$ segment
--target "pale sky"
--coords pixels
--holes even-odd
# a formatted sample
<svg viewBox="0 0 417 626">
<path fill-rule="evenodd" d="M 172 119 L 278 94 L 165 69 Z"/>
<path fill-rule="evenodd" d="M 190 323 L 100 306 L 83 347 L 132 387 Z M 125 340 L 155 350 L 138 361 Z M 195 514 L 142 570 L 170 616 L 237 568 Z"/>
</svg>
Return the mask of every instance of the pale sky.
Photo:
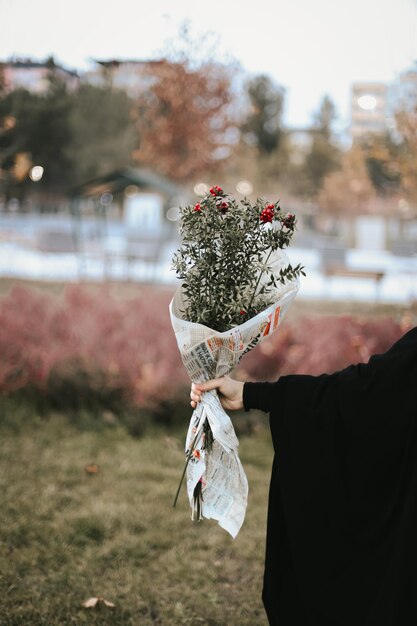
<svg viewBox="0 0 417 626">
<path fill-rule="evenodd" d="M 81 69 L 88 67 L 88 58 L 134 58 L 139 59 L 156 57 L 165 40 L 174 36 L 183 20 L 190 19 L 192 36 L 211 30 L 219 36 L 219 52 L 236 58 L 249 73 L 265 72 L 286 88 L 286 122 L 290 125 L 302 125 L 310 122 L 312 114 L 325 92 L 334 100 L 343 124 L 348 124 L 350 83 L 356 80 L 391 81 L 417 59 L 417 0 L 216 0 L 120 0 L 110 3 L 102 0 L 0 0 L 0 61 L 14 55 L 43 59 L 51 54 L 60 62 L 70 68 Z"/>
</svg>

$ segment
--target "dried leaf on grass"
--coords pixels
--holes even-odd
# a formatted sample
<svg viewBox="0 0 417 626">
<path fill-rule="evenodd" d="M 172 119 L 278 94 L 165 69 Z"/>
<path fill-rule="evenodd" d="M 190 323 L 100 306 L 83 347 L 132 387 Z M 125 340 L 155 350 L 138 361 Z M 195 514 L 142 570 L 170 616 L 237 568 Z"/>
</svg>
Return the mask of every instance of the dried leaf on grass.
<svg viewBox="0 0 417 626">
<path fill-rule="evenodd" d="M 98 604 L 104 604 L 106 607 L 113 608 L 115 607 L 115 604 L 109 601 L 105 600 L 102 596 L 97 596 L 99 597 L 92 597 L 88 599 L 82 603 L 82 606 L 86 608 L 92 608 L 96 606 Z"/>
</svg>

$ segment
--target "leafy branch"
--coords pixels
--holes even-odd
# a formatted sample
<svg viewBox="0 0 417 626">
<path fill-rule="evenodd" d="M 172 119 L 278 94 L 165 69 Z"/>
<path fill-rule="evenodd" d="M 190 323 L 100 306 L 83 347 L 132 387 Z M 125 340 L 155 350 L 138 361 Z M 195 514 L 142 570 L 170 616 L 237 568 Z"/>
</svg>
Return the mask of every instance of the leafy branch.
<svg viewBox="0 0 417 626">
<path fill-rule="evenodd" d="M 293 267 L 289 264 L 275 273 L 272 264 L 273 252 L 286 247 L 290 244 L 296 225 L 295 215 L 282 212 L 278 202 L 269 204 L 259 197 L 253 205 L 246 198 L 239 203 L 216 186 L 198 203 L 181 208 L 181 226 L 182 244 L 173 257 L 173 266 L 177 275 L 183 282 L 183 288 L 186 298 L 185 318 L 193 322 L 201 323 L 221 332 L 246 321 L 274 302 L 274 294 L 279 285 L 295 279 L 304 272 L 301 264 Z"/>
</svg>

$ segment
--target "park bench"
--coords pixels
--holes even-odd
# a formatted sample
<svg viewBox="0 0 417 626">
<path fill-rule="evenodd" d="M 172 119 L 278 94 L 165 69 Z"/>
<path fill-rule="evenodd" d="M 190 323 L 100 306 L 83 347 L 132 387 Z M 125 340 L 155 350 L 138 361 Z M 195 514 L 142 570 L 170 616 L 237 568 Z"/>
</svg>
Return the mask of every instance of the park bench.
<svg viewBox="0 0 417 626">
<path fill-rule="evenodd" d="M 378 284 L 381 282 L 385 275 L 384 271 L 375 270 L 371 270 L 351 268 L 344 266 L 328 266 L 324 268 L 324 274 L 327 276 L 334 276 L 347 277 L 368 279 L 372 279 Z"/>
<path fill-rule="evenodd" d="M 129 237 L 124 248 L 119 250 L 106 249 L 105 255 L 106 273 L 112 275 L 115 265 L 118 265 L 127 280 L 135 277 L 140 266 L 145 271 L 147 278 L 151 280 L 156 277 L 164 246 L 165 241 L 159 236 L 144 236 L 137 235 Z"/>
<path fill-rule="evenodd" d="M 385 275 L 385 271 L 360 268 L 353 268 L 346 265 L 346 250 L 343 248 L 323 248 L 321 252 L 321 266 L 323 275 L 330 278 L 335 277 L 349 278 L 366 279 L 374 281 L 375 285 L 375 298 L 378 298 L 380 285 Z"/>
</svg>

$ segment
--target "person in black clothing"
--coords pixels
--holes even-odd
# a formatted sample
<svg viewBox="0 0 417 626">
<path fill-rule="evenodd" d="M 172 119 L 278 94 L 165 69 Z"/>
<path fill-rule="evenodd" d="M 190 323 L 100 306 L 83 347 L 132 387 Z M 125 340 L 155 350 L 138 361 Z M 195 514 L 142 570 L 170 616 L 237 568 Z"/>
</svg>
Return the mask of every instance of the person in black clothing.
<svg viewBox="0 0 417 626">
<path fill-rule="evenodd" d="M 274 452 L 269 498 L 264 579 L 262 596 L 269 623 L 274 626 L 409 626 L 417 624 L 417 328 L 413 328 L 385 353 L 337 372 L 318 376 L 298 375 L 283 376 L 275 383 L 239 382 L 226 377 L 191 386 L 191 403 L 195 408 L 205 390 L 217 389 L 225 410 L 258 409 L 268 412 Z"/>
</svg>

